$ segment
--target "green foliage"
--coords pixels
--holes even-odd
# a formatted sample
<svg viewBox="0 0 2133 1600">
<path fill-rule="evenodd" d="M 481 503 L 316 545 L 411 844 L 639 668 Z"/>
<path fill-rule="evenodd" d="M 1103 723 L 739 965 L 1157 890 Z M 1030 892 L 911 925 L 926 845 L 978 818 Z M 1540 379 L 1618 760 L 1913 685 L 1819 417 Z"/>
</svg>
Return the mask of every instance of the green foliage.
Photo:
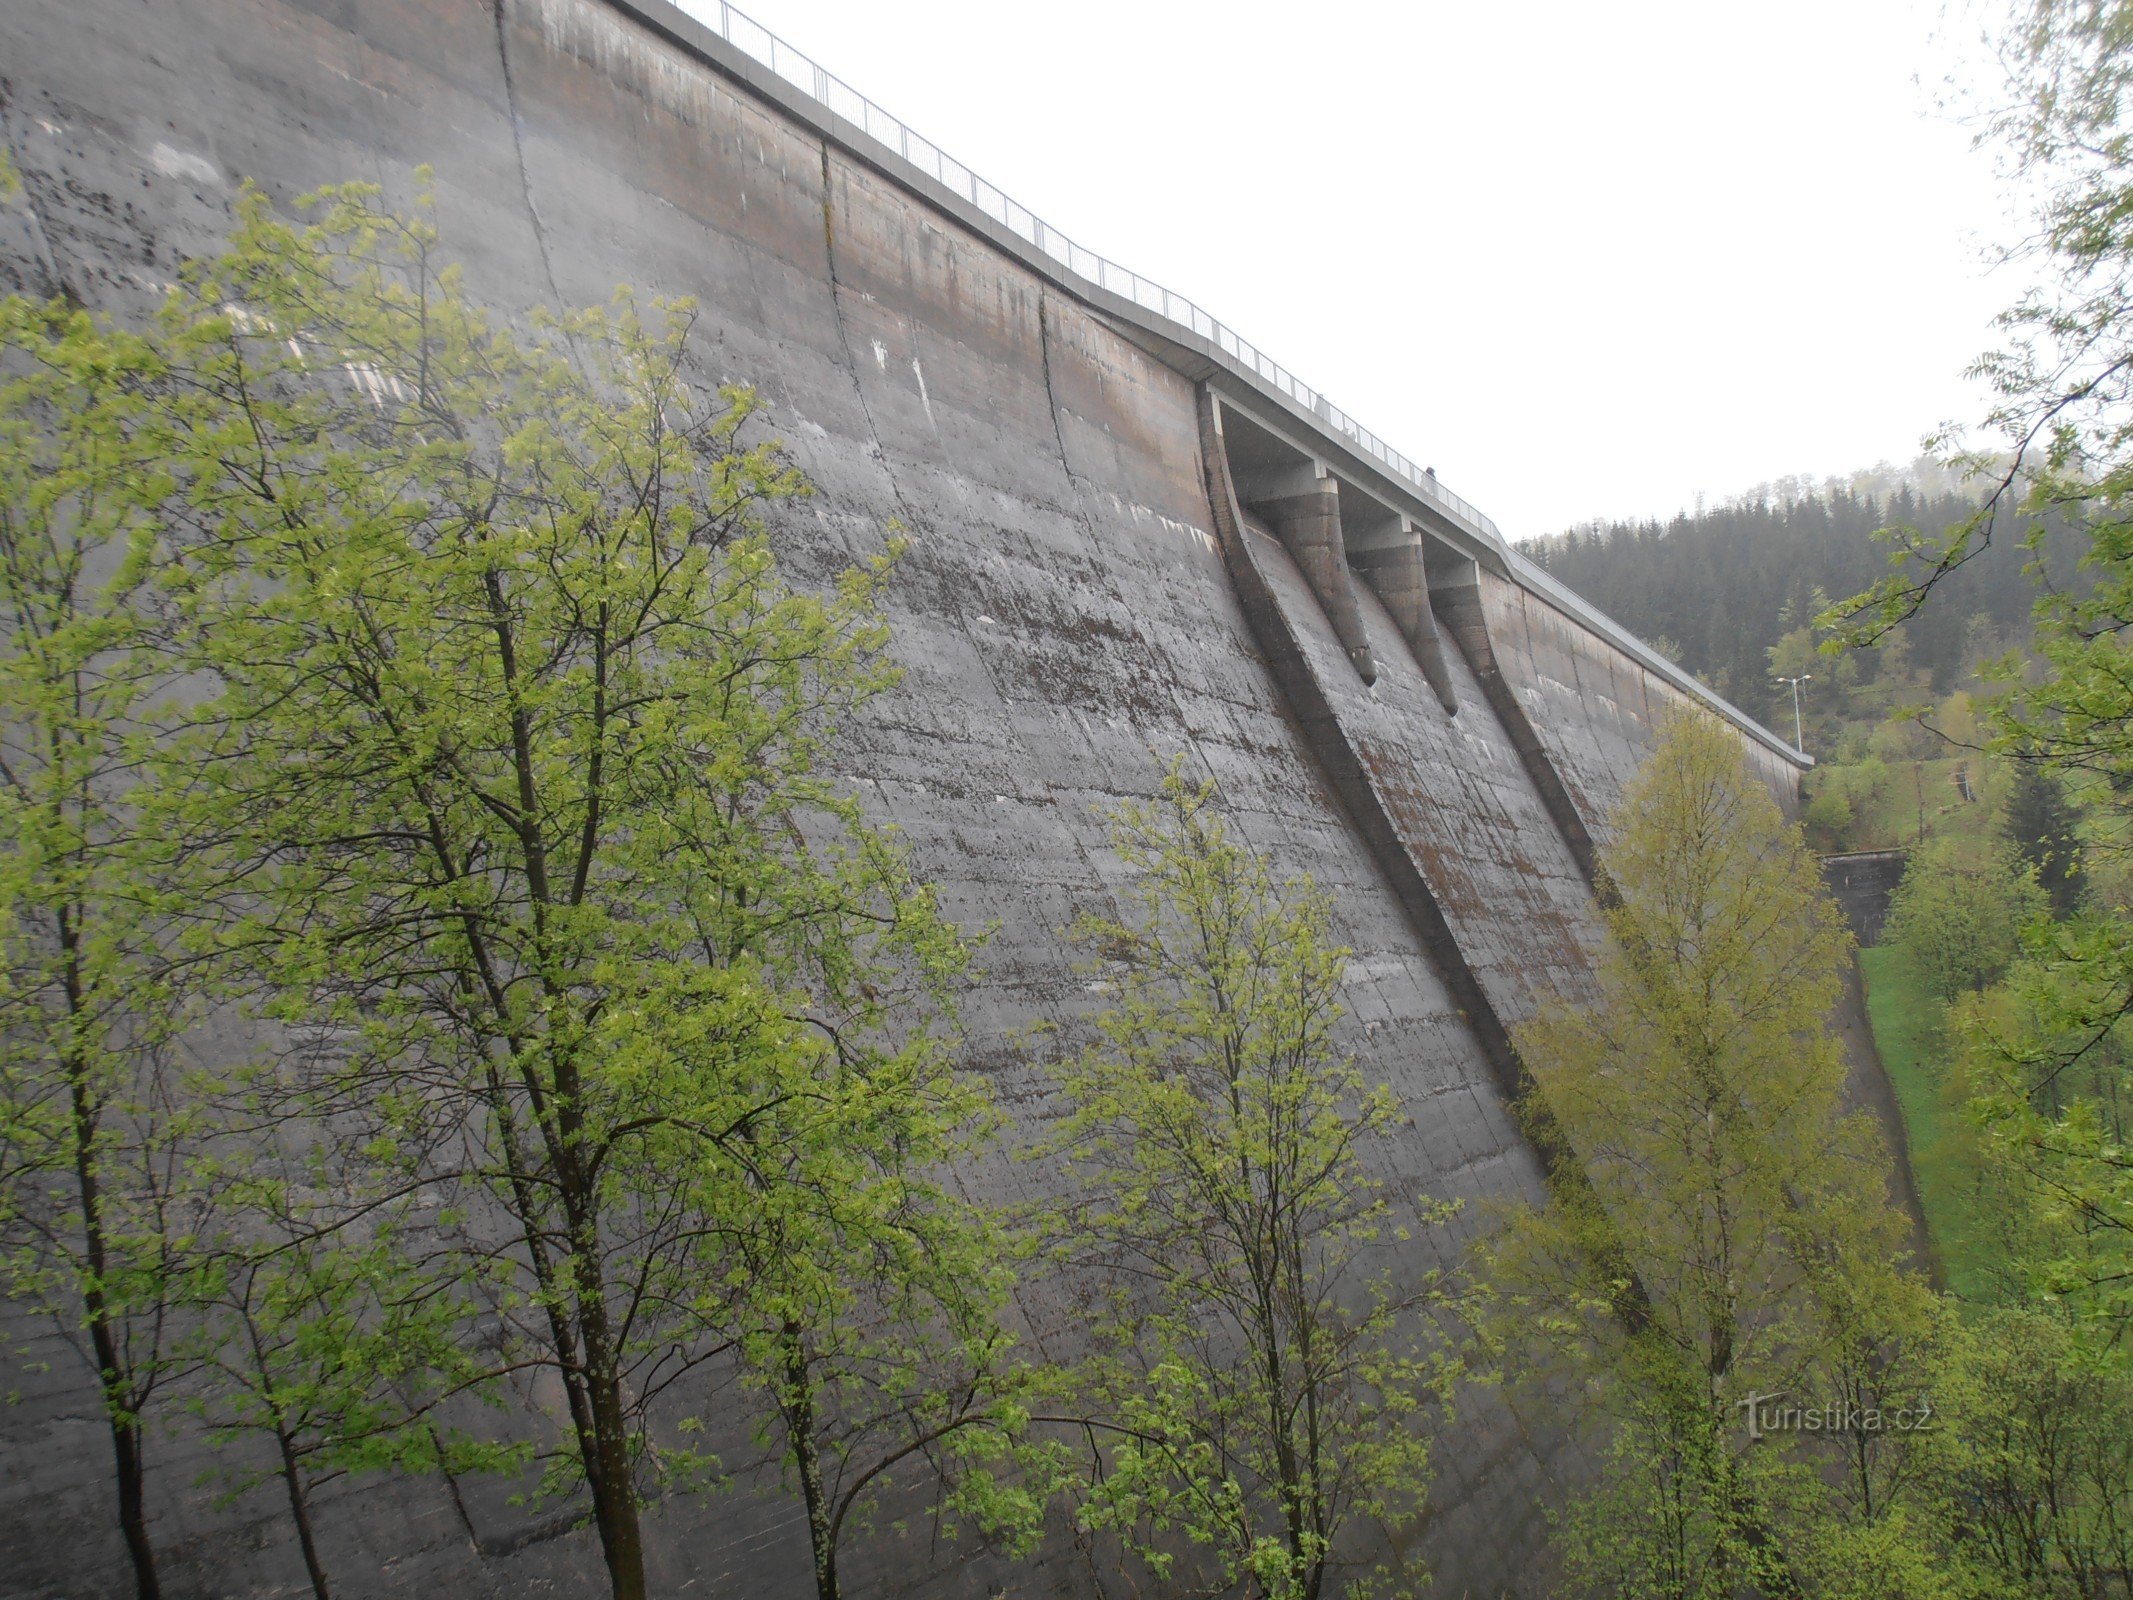
<svg viewBox="0 0 2133 1600">
<path fill-rule="evenodd" d="M 1558 1522 L 1555 1543 L 1566 1593 L 1638 1600 L 1730 1600 L 1748 1585 L 1775 1586 L 1783 1581 L 1784 1570 L 1757 1547 L 1758 1526 L 1743 1509 L 1754 1497 L 1733 1491 L 1741 1466 L 1727 1455 L 1724 1438 L 1712 1428 L 1693 1425 L 1699 1407 L 1658 1405 L 1619 1424 L 1598 1474 L 1598 1487 L 1572 1504 Z"/>
<path fill-rule="evenodd" d="M 1820 1600 L 2014 1600 L 2018 1593 L 1949 1550 L 1946 1524 L 1931 1512 L 1902 1503 L 1872 1522 L 1830 1523 L 1807 1527 L 1795 1549 L 1797 1582 Z"/>
<path fill-rule="evenodd" d="M 2084 1340 L 2075 1324 L 2055 1311 L 2006 1310 L 1951 1336 L 1934 1378 L 1942 1410 L 1952 1423 L 1933 1439 L 1954 1548 L 1988 1580 L 1988 1593 L 2042 1597 L 2099 1597 L 2122 1593 L 2126 1573 L 2133 1570 L 2133 1379 Z"/>
<path fill-rule="evenodd" d="M 2028 953 L 2000 988 L 1964 1002 L 1952 1019 L 1971 1106 L 1999 1175 L 2011 1191 L 2008 1236 L 2016 1246 L 2016 1264 L 2028 1292 L 2063 1301 L 2112 1328 L 2123 1328 L 2133 1309 L 2125 1283 L 2133 1235 L 2133 1185 L 2126 1172 L 2133 1042 L 2124 1023 L 2133 989 L 2133 964 L 2120 915 L 2092 911 L 2031 930 Z"/>
<path fill-rule="evenodd" d="M 197 1361 L 220 1376 L 190 1400 L 219 1443 L 246 1433 L 262 1433 L 305 1466 L 304 1494 L 342 1473 L 394 1467 L 427 1471 L 449 1458 L 462 1470 L 508 1461 L 512 1455 L 471 1441 L 452 1451 L 424 1420 L 456 1376 L 464 1383 L 482 1375 L 459 1343 L 469 1308 L 454 1296 L 450 1273 L 409 1271 L 408 1256 L 421 1248 L 391 1226 L 371 1228 L 365 1237 L 341 1230 L 302 1234 L 214 1255 L 188 1281 L 192 1305 L 205 1313 L 189 1325 Z M 271 1475 L 249 1464 L 219 1468 L 234 1496 Z"/>
<path fill-rule="evenodd" d="M 1605 911 L 1608 934 L 1590 1000 L 1556 1004 L 1517 1031 L 1518 1046 L 1595 1181 L 1593 1201 L 1561 1196 L 1548 1214 L 1520 1214 L 1496 1263 L 1532 1251 L 1538 1265 L 1576 1269 L 1577 1293 L 1545 1273 L 1533 1286 L 1573 1328 L 1587 1328 L 1587 1309 L 1609 1301 L 1591 1272 L 1606 1269 L 1589 1241 L 1611 1213 L 1640 1263 L 1655 1329 L 1697 1369 L 1723 1374 L 1741 1353 L 1735 1341 L 1763 1337 L 1795 1273 L 1785 1221 L 1796 1197 L 1815 1194 L 1828 1150 L 1864 1132 L 1841 1108 L 1842 1057 L 1821 1026 L 1840 994 L 1849 941 L 1808 857 L 1764 790 L 1744 771 L 1737 741 L 1716 725 L 1685 717 L 1674 723 L 1619 809 L 1616 842 L 1602 858 L 1617 899 Z M 1589 1330 L 1611 1342 L 1611 1320 Z"/>
<path fill-rule="evenodd" d="M 167 1312 L 192 1219 L 181 1153 L 194 1117 L 177 1093 L 171 1047 L 198 979 L 171 958 L 167 923 L 189 880 L 181 852 L 146 815 L 160 779 L 148 756 L 174 676 L 158 650 L 158 512 L 170 480 L 136 446 L 154 421 L 148 398 L 163 377 L 163 360 L 150 343 L 100 328 L 82 314 L 12 298 L 0 303 L 0 1289 L 47 1310 L 84 1342 L 113 1442 L 121 1520 L 142 1593 L 156 1584 L 142 1510 L 143 1416 L 168 1378 Z"/>
<path fill-rule="evenodd" d="M 1959 690 L 1930 705 L 1916 704 L 1871 725 L 1852 724 L 1802 781 L 1810 840 L 1819 851 L 1838 852 L 1909 848 L 1933 838 L 1967 840 L 1988 851 L 1995 838 L 2006 834 L 2008 812 L 2021 764 L 1986 748 L 1994 701 Z"/>
<path fill-rule="evenodd" d="M 1982 989 L 2002 977 L 2018 952 L 2022 928 L 2049 903 L 2030 870 L 2019 865 L 2014 850 L 2002 845 L 1934 840 L 1914 851 L 1891 902 L 1883 939 L 1901 955 L 1929 992 L 1945 1002 Z"/>
<path fill-rule="evenodd" d="M 189 268 L 160 325 L 187 365 L 174 392 L 185 536 L 170 583 L 188 661 L 218 686 L 200 715 L 206 775 L 165 824 L 211 845 L 224 889 L 201 908 L 216 942 L 250 962 L 275 1017 L 338 1030 L 344 1047 L 313 1056 L 292 1092 L 302 1111 L 360 1129 L 362 1160 L 402 1188 L 426 1184 L 453 1209 L 509 1218 L 511 1248 L 467 1244 L 461 1261 L 507 1317 L 515 1358 L 552 1369 L 568 1410 L 548 1453 L 550 1489 L 587 1486 L 618 1595 L 643 1589 L 637 1508 L 645 1479 L 685 1487 L 715 1464 L 650 1428 L 655 1406 L 689 1418 L 678 1383 L 808 1273 L 831 1280 L 845 1263 L 808 1256 L 877 1224 L 900 1238 L 900 1213 L 863 1206 L 952 1152 L 984 1107 L 978 1087 L 951 1071 L 952 989 L 967 955 L 892 836 L 870 825 L 822 761 L 850 712 L 893 682 L 877 600 L 896 552 L 845 574 L 827 598 L 783 584 L 757 509 L 807 492 L 773 445 L 741 441 L 756 402 L 744 389 L 700 393 L 686 378 L 689 305 L 616 303 L 507 331 L 468 303 L 427 222 L 389 216 L 353 185 L 314 198 L 318 222 L 298 228 L 247 194 L 227 252 Z M 750 1259 L 760 1237 L 793 1247 L 776 1275 Z M 828 1230 L 824 1197 L 853 1197 Z"/>
<path fill-rule="evenodd" d="M 1870 753 L 1889 764 L 1931 761 L 1946 756 L 1945 748 L 1918 717 L 1905 715 L 1888 718 L 1873 729 L 1869 737 Z"/>
<path fill-rule="evenodd" d="M 980 1154 L 991 1127 L 972 1102 L 964 1119 L 914 1125 L 894 1166 L 858 1153 L 819 1152 L 808 1175 L 813 1201 L 735 1233 L 733 1248 L 740 1271 L 730 1318 L 750 1386 L 769 1402 L 758 1434 L 777 1447 L 804 1504 L 820 1600 L 841 1595 L 840 1546 L 853 1531 L 867 1526 L 880 1495 L 898 1477 L 923 1467 L 934 1480 L 952 1526 L 968 1525 L 1014 1556 L 1028 1555 L 1067 1473 L 1061 1447 L 1034 1434 L 1031 1411 L 1053 1393 L 1050 1369 L 1021 1358 L 1004 1323 L 1015 1279 L 1012 1256 L 997 1217 L 958 1198 L 947 1176 Z"/>
<path fill-rule="evenodd" d="M 1401 1118 L 1389 1088 L 1371 1085 L 1332 1042 L 1348 953 L 1329 943 L 1330 900 L 1304 880 L 1274 884 L 1262 859 L 1233 837 L 1208 785 L 1189 784 L 1174 761 L 1157 799 L 1111 812 L 1112 843 L 1135 877 L 1125 918 L 1083 917 L 1075 931 L 1108 995 L 1095 1043 L 1062 1070 L 1068 1112 L 1054 1148 L 1084 1183 L 1072 1251 L 1100 1284 L 1091 1331 L 1098 1349 L 1081 1377 L 1109 1444 L 1082 1514 L 1087 1525 L 1119 1534 L 1160 1576 L 1171 1569 L 1163 1535 L 1181 1534 L 1213 1562 L 1210 1583 L 1274 1600 L 1302 1600 L 1325 1593 L 1352 1554 L 1356 1523 L 1398 1527 L 1419 1509 L 1429 1469 L 1419 1415 L 1444 1391 L 1454 1369 L 1417 1320 L 1431 1284 L 1397 1279 L 1368 1260 L 1381 1235 L 1405 1231 L 1362 1161 L 1366 1142 Z M 1416 1221 L 1434 1223 L 1445 1208 L 1422 1202 Z M 1342 1592 L 1370 1589 L 1360 1574 Z"/>
<path fill-rule="evenodd" d="M 1878 1178 L 1886 1158 L 1869 1123 L 1845 1107 L 1845 1059 L 1824 1023 L 1841 996 L 1850 943 L 1802 840 L 1744 765 L 1737 737 L 1711 719 L 1679 717 L 1623 800 L 1603 863 L 1614 894 L 1592 993 L 1557 1003 L 1515 1032 L 1519 1048 L 1592 1180 L 1590 1192 L 1564 1186 L 1545 1211 L 1517 1210 L 1477 1258 L 1482 1329 L 1514 1373 L 1580 1395 L 1609 1440 L 1608 1470 L 1563 1524 L 1565 1569 L 1577 1593 L 1715 1596 L 1796 1579 L 1790 1536 L 1800 1524 L 1861 1525 L 1879 1517 L 1902 1464 L 1878 1447 L 1755 1443 L 1739 1409 L 1756 1395 L 1815 1392 L 1873 1405 L 1920 1382 L 1914 1346 L 1926 1315 L 1921 1288 L 1899 1268 L 1903 1228 Z"/>
<path fill-rule="evenodd" d="M 2048 896 L 2055 915 L 2067 916 L 2077 908 L 2086 885 L 2075 811 L 2057 780 L 2032 762 L 2018 762 L 2015 767 L 2003 823 L 2006 835 Z"/>
<path fill-rule="evenodd" d="M 187 1401 L 218 1447 L 253 1435 L 271 1447 L 270 1467 L 249 1451 L 223 1454 L 213 1471 L 228 1501 L 277 1480 L 286 1497 L 316 1600 L 330 1600 L 330 1582 L 316 1532 L 311 1496 L 324 1485 L 356 1472 L 509 1471 L 520 1465 L 525 1451 L 439 1428 L 434 1414 L 457 1394 L 482 1387 L 494 1374 L 464 1339 L 474 1311 L 450 1255 L 422 1245 L 412 1208 L 373 1196 L 349 1198 L 333 1211 L 306 1201 L 313 1187 L 261 1168 L 256 1151 L 245 1173 L 229 1174 L 223 1209 L 236 1225 L 197 1257 L 185 1280 L 185 1353 L 193 1383 Z"/>
<path fill-rule="evenodd" d="M 1809 837 L 1833 849 L 1849 836 L 1855 820 L 1855 814 L 1848 786 L 1841 783 L 1827 783 L 1819 786 L 1803 810 L 1803 822 Z"/>
<path fill-rule="evenodd" d="M 825 761 L 852 713 L 895 681 L 878 603 L 899 546 L 813 595 L 782 581 L 760 510 L 809 492 L 772 443 L 748 441 L 755 396 L 691 382 L 689 304 L 633 301 L 504 327 L 468 302 L 426 219 L 391 216 L 361 184 L 308 196 L 303 226 L 246 192 L 226 251 L 190 264 L 150 333 L 131 337 L 58 307 L 0 306 L 0 598 L 6 601 L 0 1111 L 0 1220 L 11 1288 L 78 1295 L 123 1461 L 162 1355 L 124 1343 L 184 1295 L 210 1424 L 270 1436 L 309 1557 L 308 1494 L 342 1471 L 511 1465 L 513 1453 L 454 1436 L 431 1416 L 444 1399 L 539 1369 L 561 1397 L 538 1444 L 549 1491 L 587 1490 L 617 1595 L 643 1593 L 640 1499 L 718 1476 L 692 1438 L 708 1412 L 710 1363 L 742 1359 L 774 1419 L 788 1390 L 765 1376 L 763 1329 L 799 1340 L 808 1389 L 836 1440 L 890 1439 L 867 1473 L 958 1454 L 953 1503 L 1009 1539 L 1026 1537 L 1037 1502 L 991 1469 L 1020 1459 L 1028 1379 L 999 1328 L 1009 1259 L 999 1227 L 933 1175 L 970 1156 L 992 1126 L 982 1086 L 954 1071 L 955 993 L 969 955 L 892 833 L 871 825 Z M 176 1080 L 163 1056 L 212 973 L 212 992 L 244 994 L 282 1046 Z M 846 1461 L 846 1444 L 799 1429 L 794 1459 Z"/>
</svg>

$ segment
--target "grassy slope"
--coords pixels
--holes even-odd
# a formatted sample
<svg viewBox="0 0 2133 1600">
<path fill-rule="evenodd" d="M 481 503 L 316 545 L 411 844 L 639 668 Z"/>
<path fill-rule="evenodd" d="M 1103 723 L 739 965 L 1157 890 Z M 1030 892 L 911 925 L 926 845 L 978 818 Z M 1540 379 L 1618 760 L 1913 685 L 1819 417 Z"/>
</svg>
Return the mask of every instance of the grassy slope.
<svg viewBox="0 0 2133 1600">
<path fill-rule="evenodd" d="M 1833 788 L 1847 796 L 1853 819 L 1839 833 L 1811 826 L 1813 848 L 1825 852 L 1873 850 L 1913 846 L 1922 831 L 1933 836 L 1985 837 L 1997 826 L 1997 808 L 1984 802 L 1979 762 L 1973 757 L 1889 763 L 1880 773 L 1878 782 L 1870 781 L 1867 769 L 1831 765 L 1817 770 L 1808 780 L 1809 795 Z M 1970 785 L 1967 796 L 1957 774 L 1968 774 Z"/>
<path fill-rule="evenodd" d="M 1945 1095 L 1939 1062 L 1940 1007 L 1914 983 L 1893 949 L 1883 946 L 1860 951 L 1869 1015 L 1879 1053 L 1896 1092 L 1905 1122 L 1913 1171 L 1928 1228 L 1948 1289 L 1967 1300 L 1997 1299 L 1996 1271 L 2003 1258 L 1999 1233 L 1978 1190 L 1974 1146 L 1958 1112 Z"/>
</svg>

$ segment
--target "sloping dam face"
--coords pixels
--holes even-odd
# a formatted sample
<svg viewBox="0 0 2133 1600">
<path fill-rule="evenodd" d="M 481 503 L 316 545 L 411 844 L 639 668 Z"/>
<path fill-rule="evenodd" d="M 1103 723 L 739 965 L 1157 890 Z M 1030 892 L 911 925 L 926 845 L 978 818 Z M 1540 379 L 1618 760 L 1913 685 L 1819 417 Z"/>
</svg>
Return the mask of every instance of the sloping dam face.
<svg viewBox="0 0 2133 1600">
<path fill-rule="evenodd" d="M 805 582 L 879 550 L 893 520 L 914 538 L 889 600 L 904 683 L 852 736 L 845 772 L 879 818 L 899 824 L 961 921 L 998 923 L 966 1010 L 976 1059 L 1027 1139 L 1053 1111 L 1012 1034 L 1039 1020 L 1071 1022 L 1092 1004 L 1057 932 L 1083 910 L 1107 908 L 1121 877 L 1095 808 L 1152 790 L 1171 754 L 1216 780 L 1242 831 L 1285 873 L 1308 873 L 1337 896 L 1339 940 L 1353 949 L 1346 1043 L 1405 1103 L 1407 1126 L 1372 1155 L 1394 1198 L 1539 1198 L 1542 1170 L 1505 1110 L 1518 1071 L 1504 1034 L 1549 990 L 1577 991 L 1594 931 L 1589 860 L 1606 812 L 1687 684 L 1509 552 L 1490 527 L 1393 469 L 1221 345 L 1078 277 L 663 5 L 541 0 L 10 0 L 0 11 L 5 136 L 26 194 L 0 211 L 0 285 L 138 315 L 188 256 L 217 246 L 244 178 L 284 203 L 320 182 L 372 178 L 403 205 L 433 165 L 439 225 L 478 297 L 501 308 L 604 301 L 618 283 L 701 301 L 700 378 L 757 385 L 774 430 L 820 491 L 777 530 L 788 569 Z M 578 1592 L 598 1570 L 589 1534 L 565 1532 L 479 1488 L 357 1482 L 321 1496 L 327 1556 L 346 1592 Z M 51 1359 L 0 1415 L 0 1593 L 118 1592 L 126 1583 L 91 1386 L 78 1357 L 18 1318 L 10 1345 Z M 1430 1515 L 1412 1542 L 1446 1596 L 1531 1592 L 1548 1498 L 1578 1472 L 1553 1428 L 1487 1393 L 1468 1396 L 1441 1441 Z M 219 1509 L 195 1483 L 210 1447 L 184 1433 L 154 1436 L 150 1502 L 173 1593 L 266 1592 L 301 1575 L 271 1491 Z M 655 1593 L 799 1594 L 808 1584 L 802 1532 L 784 1502 L 740 1496 L 681 1500 L 651 1515 Z M 1014 1570 L 882 1537 L 851 1562 L 849 1593 L 1093 1593 L 1063 1540 Z M 1415 1273 L 1454 1262 L 1481 1207 L 1402 1246 Z M 1788 806 L 1801 763 L 1737 714 L 1746 750 Z M 1005 1159 L 970 1180 L 993 1194 L 1041 1198 L 1049 1175 Z M 1036 1284 L 1024 1296 L 1037 1341 L 1067 1320 Z"/>
</svg>

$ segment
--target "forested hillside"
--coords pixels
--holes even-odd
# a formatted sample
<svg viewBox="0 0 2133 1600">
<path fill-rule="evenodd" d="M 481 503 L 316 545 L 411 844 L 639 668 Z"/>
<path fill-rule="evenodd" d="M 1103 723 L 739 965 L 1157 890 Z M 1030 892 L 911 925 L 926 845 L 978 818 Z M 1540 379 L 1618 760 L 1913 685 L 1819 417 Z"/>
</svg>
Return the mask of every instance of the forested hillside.
<svg viewBox="0 0 2133 1600">
<path fill-rule="evenodd" d="M 1775 718 L 1778 709 L 1771 654 L 1781 639 L 1810 622 L 1826 596 L 1839 597 L 1862 590 L 1885 572 L 1885 548 L 1870 536 L 1888 524 L 1910 525 L 1935 534 L 1968 514 L 1973 502 L 1951 484 L 1906 474 L 1869 476 L 1854 484 L 1779 484 L 1714 508 L 1680 513 L 1669 521 L 1594 523 L 1526 545 L 1527 554 L 1637 634 L 1669 650 L 1685 666 L 1751 713 Z M 2015 539 L 2002 537 L 1946 581 L 1945 594 L 1906 626 L 1907 670 L 1929 676 L 1932 688 L 1946 692 L 1976 659 L 2024 636 L 2032 593 L 2021 572 L 2028 554 Z"/>
</svg>

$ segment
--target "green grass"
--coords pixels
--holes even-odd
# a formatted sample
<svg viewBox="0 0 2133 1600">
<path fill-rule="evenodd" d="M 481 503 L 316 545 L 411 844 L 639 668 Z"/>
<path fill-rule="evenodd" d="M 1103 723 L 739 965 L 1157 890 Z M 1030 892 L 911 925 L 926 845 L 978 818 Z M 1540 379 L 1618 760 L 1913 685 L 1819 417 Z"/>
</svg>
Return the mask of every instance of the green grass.
<svg viewBox="0 0 2133 1600">
<path fill-rule="evenodd" d="M 1976 1141 L 1945 1088 L 1942 1006 L 1917 984 L 1893 948 L 1883 946 L 1860 950 L 1869 1016 L 1878 1052 L 1894 1087 L 1905 1124 L 1911 1163 L 1930 1237 L 1948 1289 L 1963 1299 L 1977 1301 L 1998 1299 L 2005 1265 L 2004 1230 L 1995 1227 L 1989 1199 L 1980 1191 Z"/>
</svg>

